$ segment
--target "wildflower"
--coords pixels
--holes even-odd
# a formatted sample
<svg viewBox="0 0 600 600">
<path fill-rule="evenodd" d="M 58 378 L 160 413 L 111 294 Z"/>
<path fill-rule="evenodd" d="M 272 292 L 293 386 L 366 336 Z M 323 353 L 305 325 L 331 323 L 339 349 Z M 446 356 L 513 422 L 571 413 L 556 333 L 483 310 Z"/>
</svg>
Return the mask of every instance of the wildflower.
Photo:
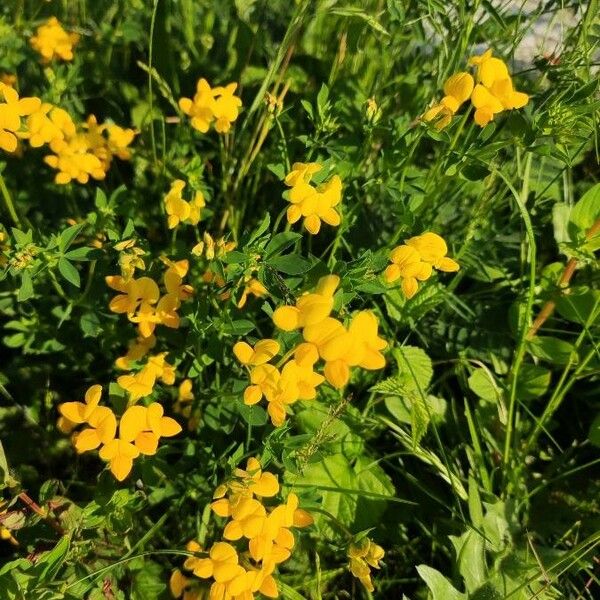
<svg viewBox="0 0 600 600">
<path fill-rule="evenodd" d="M 487 88 L 489 88 L 497 81 L 506 79 L 510 77 L 506 64 L 500 59 L 492 56 L 492 50 L 488 48 L 482 55 L 474 56 L 469 59 L 469 64 L 476 66 L 476 75 L 477 81 Z"/>
<path fill-rule="evenodd" d="M 140 336 L 130 342 L 128 348 L 127 353 L 123 356 L 116 359 L 115 364 L 116 367 L 123 370 L 127 370 L 131 368 L 131 363 L 139 360 L 145 356 L 156 344 L 156 339 L 154 335 L 152 335 L 145 338 Z"/>
<path fill-rule="evenodd" d="M 374 587 L 371 578 L 371 568 L 380 569 L 379 563 L 383 558 L 385 554 L 383 548 L 370 540 L 366 536 L 360 540 L 350 545 L 348 550 L 349 568 L 352 574 L 359 579 L 366 589 L 370 592 L 374 592 Z"/>
<path fill-rule="evenodd" d="M 133 460 L 139 456 L 140 451 L 131 443 L 119 438 L 115 438 L 108 442 L 100 449 L 99 454 L 101 459 L 108 462 L 110 471 L 118 481 L 123 481 L 129 474 L 133 466 Z"/>
<path fill-rule="evenodd" d="M 340 177 L 335 175 L 319 187 L 315 188 L 309 182 L 313 174 L 322 168 L 318 163 L 295 163 L 290 173 L 285 177 L 284 182 L 291 187 L 288 194 L 288 199 L 291 204 L 287 211 L 287 221 L 292 224 L 303 218 L 303 224 L 309 233 L 316 235 L 320 230 L 322 221 L 333 226 L 339 226 L 341 219 L 335 207 L 342 201 L 342 185 Z"/>
<path fill-rule="evenodd" d="M 245 285 L 241 297 L 237 304 L 237 308 L 241 309 L 246 305 L 248 297 L 252 295 L 258 298 L 265 297 L 268 293 L 268 291 L 264 285 L 259 281 L 256 278 L 250 277 L 245 280 Z"/>
<path fill-rule="evenodd" d="M 234 93 L 237 87 L 237 83 L 231 83 L 224 87 L 218 87 L 214 88 L 213 93 L 216 99 L 213 113 L 216 120 L 215 126 L 215 130 L 220 133 L 225 133 L 229 132 L 232 123 L 237 119 L 242 102 L 240 98 L 234 95 Z"/>
<path fill-rule="evenodd" d="M 292 171 L 285 176 L 284 183 L 290 187 L 294 187 L 301 183 L 310 183 L 313 174 L 314 174 L 321 170 L 322 166 L 318 163 L 303 163 L 297 162 L 292 165 Z"/>
<path fill-rule="evenodd" d="M 384 279 L 389 283 L 393 283 L 399 279 L 403 280 L 401 285 L 404 295 L 410 299 L 418 292 L 418 281 L 425 281 L 431 277 L 434 268 L 446 272 L 455 272 L 460 268 L 457 262 L 447 256 L 447 246 L 443 238 L 433 232 L 427 232 L 421 235 L 411 238 L 406 243 L 393 249 L 390 255 L 391 263 L 384 272 Z"/>
<path fill-rule="evenodd" d="M 203 193 L 198 191 L 190 202 L 183 199 L 182 193 L 186 183 L 182 180 L 175 180 L 171 185 L 170 190 L 164 199 L 165 209 L 168 216 L 168 225 L 169 229 L 173 229 L 181 223 L 188 223 L 195 226 L 200 220 L 200 213 L 205 204 Z"/>
<path fill-rule="evenodd" d="M 74 435 L 73 442 L 78 453 L 82 453 L 96 448 L 102 444 L 107 443 L 114 438 L 116 431 L 116 417 L 110 408 L 99 406 L 103 387 L 99 385 L 92 385 L 86 392 L 84 402 L 68 402 L 61 404 L 58 408 L 63 420 L 58 423 L 63 431 L 67 432 L 84 423 L 90 426 Z"/>
<path fill-rule="evenodd" d="M 172 385 L 175 380 L 175 368 L 167 363 L 165 359 L 166 353 L 163 353 L 150 357 L 142 369 L 134 374 L 123 375 L 117 378 L 118 385 L 128 392 L 129 396 L 130 402 L 134 403 L 141 398 L 151 394 L 157 379 L 161 380 L 168 385 Z"/>
<path fill-rule="evenodd" d="M 223 87 L 218 86 L 213 89 L 205 79 L 201 78 L 197 81 L 196 93 L 193 99 L 183 97 L 179 101 L 179 106 L 184 113 L 191 118 L 192 127 L 203 133 L 207 132 L 214 120 L 216 132 L 227 133 L 230 129 L 233 122 L 237 119 L 242 102 L 240 98 L 234 95 L 237 85 L 236 83 L 231 83 Z"/>
<path fill-rule="evenodd" d="M 425 122 L 434 121 L 436 129 L 440 130 L 446 127 L 451 121 L 452 117 L 459 109 L 462 104 L 470 98 L 474 85 L 473 77 L 468 73 L 462 71 L 451 76 L 445 83 L 443 88 L 445 95 L 440 102 L 429 109 L 422 117 Z"/>
<path fill-rule="evenodd" d="M 326 362 L 324 374 L 329 383 L 335 387 L 340 388 L 346 385 L 350 376 L 350 368 L 357 366 L 369 370 L 377 370 L 385 367 L 385 359 L 381 353 L 388 343 L 377 335 L 378 321 L 374 314 L 369 311 L 360 311 L 353 318 L 347 331 L 342 324 L 331 318 L 327 323 L 305 328 L 304 337 L 306 341 L 315 345 L 318 349 L 319 354 Z"/>
<path fill-rule="evenodd" d="M 234 354 L 242 364 L 249 366 L 256 366 L 264 364 L 270 361 L 280 350 L 280 346 L 277 341 L 270 339 L 263 339 L 256 343 L 253 349 L 247 342 L 238 342 L 234 345 L 233 350 Z"/>
<path fill-rule="evenodd" d="M 201 600 L 202 596 L 200 591 L 192 588 L 193 580 L 185 576 L 179 569 L 175 569 L 172 573 L 169 582 L 169 590 L 175 599 L 182 598 L 182 600 Z"/>
<path fill-rule="evenodd" d="M 0 92 L 4 98 L 4 102 L 0 103 L 0 148 L 11 153 L 17 149 L 17 133 L 21 127 L 21 117 L 30 115 L 38 110 L 41 105 L 41 100 L 35 97 L 21 98 L 15 89 L 5 84 L 0 83 Z"/>
<path fill-rule="evenodd" d="M 133 141 L 137 133 L 133 129 L 121 127 L 115 124 L 108 124 L 105 128 L 108 134 L 108 148 L 111 154 L 115 155 L 122 160 L 129 160 L 131 157 L 131 150 L 128 148 Z"/>
<path fill-rule="evenodd" d="M 329 316 L 333 308 L 333 296 L 340 282 L 340 278 L 335 275 L 328 275 L 319 279 L 315 292 L 306 294 L 300 297 L 294 306 L 285 306 L 277 308 L 273 314 L 273 321 L 276 326 L 284 331 L 290 331 L 313 324 L 319 323 Z"/>
<path fill-rule="evenodd" d="M 26 124 L 26 132 L 21 134 L 21 137 L 28 139 L 30 146 L 36 148 L 50 143 L 54 140 L 61 141 L 65 135 L 62 125 L 64 122 L 64 116 L 61 112 L 62 110 L 49 103 L 42 103 L 38 109 L 27 117 Z"/>
<path fill-rule="evenodd" d="M 365 112 L 367 119 L 368 123 L 375 124 L 380 119 L 381 115 L 381 110 L 377 103 L 375 98 L 371 96 L 366 102 L 366 108 Z"/>
<path fill-rule="evenodd" d="M 56 17 L 51 17 L 43 25 L 39 26 L 35 35 L 30 39 L 30 43 L 33 48 L 40 53 L 44 62 L 48 62 L 55 58 L 67 61 L 73 60 L 73 48 L 79 40 L 79 35 L 74 33 L 67 33 L 62 26 Z"/>
<path fill-rule="evenodd" d="M 194 256 L 201 257 L 203 254 L 207 260 L 212 260 L 216 257 L 219 258 L 236 248 L 236 243 L 232 241 L 228 243 L 224 237 L 215 240 L 208 232 L 204 232 L 203 236 L 203 240 L 194 246 L 191 251 Z"/>
<path fill-rule="evenodd" d="M 178 395 L 173 410 L 176 414 L 181 414 L 184 418 L 188 419 L 188 428 L 191 432 L 195 429 L 198 423 L 197 418 L 192 418 L 192 404 L 191 404 L 195 397 L 192 388 L 192 382 L 190 378 L 182 380 L 178 388 Z"/>
<path fill-rule="evenodd" d="M 155 402 L 146 407 L 137 405 L 129 407 L 121 418 L 119 426 L 120 439 L 134 444 L 135 448 L 143 455 L 152 455 L 156 453 L 160 437 L 172 437 L 181 432 L 182 428 L 173 418 L 164 416 L 164 410 L 161 404 Z"/>
</svg>

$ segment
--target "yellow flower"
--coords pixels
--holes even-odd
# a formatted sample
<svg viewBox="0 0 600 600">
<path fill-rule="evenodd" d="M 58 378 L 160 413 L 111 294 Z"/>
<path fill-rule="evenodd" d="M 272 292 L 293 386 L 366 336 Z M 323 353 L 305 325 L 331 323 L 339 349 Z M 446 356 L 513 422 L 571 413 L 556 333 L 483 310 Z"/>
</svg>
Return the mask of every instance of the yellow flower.
<svg viewBox="0 0 600 600">
<path fill-rule="evenodd" d="M 291 331 L 309 325 L 313 325 L 322 321 L 329 316 L 333 308 L 333 297 L 341 279 L 335 275 L 329 275 L 321 278 L 318 283 L 315 292 L 306 294 L 300 297 L 294 306 L 285 306 L 277 308 L 273 314 L 273 321 L 276 326 L 284 331 Z"/>
<path fill-rule="evenodd" d="M 418 290 L 418 281 L 425 281 L 431 277 L 434 268 L 446 272 L 454 272 L 460 270 L 458 263 L 446 255 L 448 250 L 445 241 L 438 235 L 432 232 L 427 232 L 421 235 L 411 238 L 404 244 L 393 249 L 390 255 L 391 263 L 384 272 L 384 279 L 389 283 L 393 283 L 399 279 L 402 279 L 401 289 L 407 298 L 412 298 Z"/>
<path fill-rule="evenodd" d="M 117 437 L 105 444 L 99 451 L 99 455 L 102 460 L 109 462 L 109 469 L 118 481 L 123 481 L 129 474 L 133 466 L 133 460 L 139 456 L 140 452 L 134 445 Z"/>
<path fill-rule="evenodd" d="M 234 547 L 225 542 L 216 542 L 209 551 L 209 557 L 196 560 L 193 572 L 196 576 L 204 579 L 213 577 L 216 583 L 226 583 L 231 581 L 240 575 L 243 569 L 238 563 L 238 556 Z"/>
<path fill-rule="evenodd" d="M 154 402 L 147 407 L 141 406 L 132 406 L 127 409 L 121 418 L 119 426 L 120 439 L 132 443 L 141 454 L 152 455 L 156 453 L 160 437 L 172 437 L 181 432 L 182 428 L 174 419 L 164 416 L 164 410 L 161 404 Z"/>
<path fill-rule="evenodd" d="M 303 163 L 297 162 L 292 165 L 292 171 L 285 176 L 284 182 L 287 186 L 294 187 L 302 183 L 308 183 L 312 180 L 312 175 L 321 170 L 322 166 L 318 163 Z"/>
<path fill-rule="evenodd" d="M 140 336 L 130 342 L 127 352 L 124 356 L 117 358 L 115 362 L 116 367 L 122 370 L 127 370 L 131 368 L 131 363 L 139 360 L 145 356 L 156 344 L 156 339 L 154 335 L 145 338 Z"/>
<path fill-rule="evenodd" d="M 172 573 L 169 582 L 169 589 L 174 598 L 181 598 L 184 600 L 201 600 L 201 591 L 189 588 L 193 584 L 193 580 L 183 575 L 179 569 L 175 569 Z"/>
<path fill-rule="evenodd" d="M 237 119 L 242 102 L 240 98 L 234 95 L 234 93 L 237 87 L 237 83 L 231 83 L 224 87 L 217 87 L 213 89 L 213 94 L 216 98 L 213 113 L 216 120 L 215 126 L 215 130 L 220 133 L 227 133 L 230 129 L 233 122 Z"/>
<path fill-rule="evenodd" d="M 102 444 L 108 443 L 114 438 L 116 431 L 116 417 L 110 408 L 99 406 L 103 387 L 99 385 L 93 385 L 86 391 L 85 402 L 68 402 L 61 404 L 58 408 L 63 420 L 59 422 L 59 426 L 64 432 L 68 432 L 80 424 L 87 423 L 89 427 L 73 435 L 73 443 L 78 453 L 82 453 L 96 448 Z"/>
<path fill-rule="evenodd" d="M 169 229 L 173 229 L 181 223 L 186 223 L 196 226 L 200 220 L 201 210 L 205 205 L 204 197 L 201 191 L 196 192 L 193 200 L 189 202 L 183 199 L 182 194 L 186 183 L 182 180 L 175 180 L 171 185 L 170 190 L 164 199 L 165 209 L 168 216 L 168 225 Z"/>
<path fill-rule="evenodd" d="M 382 547 L 376 544 L 366 537 L 350 545 L 348 549 L 349 567 L 352 574 L 361 581 L 364 586 L 369 592 L 373 592 L 374 588 L 371 578 L 371 568 L 380 569 L 379 563 L 383 558 L 385 553 Z"/>
<path fill-rule="evenodd" d="M 35 97 L 21 98 L 15 89 L 5 84 L 0 83 L 0 92 L 4 98 L 4 102 L 0 103 L 0 148 L 11 153 L 17 149 L 17 134 L 21 127 L 21 117 L 30 115 L 38 110 L 41 106 L 41 100 Z"/>
<path fill-rule="evenodd" d="M 131 151 L 128 147 L 133 141 L 137 133 L 133 129 L 123 128 L 115 124 L 106 124 L 106 130 L 108 134 L 108 147 L 110 152 L 123 160 L 129 160 L 131 157 Z"/>
<path fill-rule="evenodd" d="M 201 257 L 203 254 L 207 260 L 212 260 L 216 257 L 219 258 L 231 251 L 236 247 L 236 243 L 232 241 L 228 242 L 222 237 L 216 240 L 207 232 L 204 232 L 203 236 L 203 240 L 194 246 L 191 251 L 194 256 Z"/>
<path fill-rule="evenodd" d="M 245 282 L 244 290 L 241 297 L 237 304 L 237 308 L 241 309 L 246 305 L 248 297 L 251 295 L 255 296 L 257 298 L 263 297 L 267 295 L 268 291 L 264 285 L 259 281 L 255 278 L 248 278 Z"/>
<path fill-rule="evenodd" d="M 203 133 L 207 132 L 211 124 L 215 121 L 215 130 L 220 133 L 227 133 L 230 129 L 233 122 L 237 119 L 242 102 L 240 98 L 234 95 L 237 85 L 236 83 L 231 83 L 224 87 L 217 86 L 213 89 L 207 81 L 202 78 L 197 83 L 196 93 L 193 99 L 183 97 L 179 101 L 179 106 L 184 113 L 191 118 L 192 127 Z"/>
<path fill-rule="evenodd" d="M 504 110 L 502 102 L 484 86 L 478 83 L 473 90 L 471 101 L 476 110 L 474 115 L 474 119 L 477 124 L 483 127 L 493 120 L 494 116 Z"/>
<path fill-rule="evenodd" d="M 504 109 L 509 110 L 521 108 L 527 104 L 529 100 L 529 96 L 522 92 L 515 91 L 511 78 L 504 79 L 495 81 L 490 88 L 491 93 L 502 103 Z"/>
<path fill-rule="evenodd" d="M 203 133 L 207 132 L 214 117 L 215 100 L 210 85 L 205 79 L 201 78 L 197 83 L 196 93 L 193 99 L 183 98 L 179 99 L 179 106 L 183 112 L 191 118 L 191 123 L 194 128 Z"/>
<path fill-rule="evenodd" d="M 476 66 L 476 77 L 479 82 L 489 89 L 496 81 L 509 78 L 509 74 L 507 66 L 502 60 L 492 56 L 492 50 L 488 48 L 482 55 L 474 56 L 469 59 L 469 64 Z"/>
<path fill-rule="evenodd" d="M 412 247 L 419 253 L 421 260 L 427 262 L 437 269 L 446 272 L 454 272 L 459 270 L 459 266 L 457 262 L 447 256 L 448 249 L 446 244 L 442 237 L 432 232 L 427 232 L 423 234 L 409 239 L 406 243 L 409 247 Z"/>
<path fill-rule="evenodd" d="M 240 341 L 234 345 L 233 350 L 236 357 L 243 365 L 256 366 L 264 364 L 270 361 L 280 351 L 280 346 L 277 341 L 270 339 L 264 339 L 257 342 L 253 348 L 245 342 Z"/>
<path fill-rule="evenodd" d="M 342 186 L 341 179 L 336 175 L 330 178 L 327 182 L 316 188 L 305 181 L 310 178 L 316 166 L 320 169 L 319 165 L 315 163 L 304 164 L 296 163 L 293 170 L 286 177 L 284 182 L 295 182 L 288 194 L 288 199 L 291 204 L 287 211 L 287 220 L 291 225 L 303 217 L 303 224 L 309 233 L 316 235 L 320 230 L 322 221 L 333 226 L 338 226 L 341 221 L 340 215 L 335 208 L 342 200 Z"/>
<path fill-rule="evenodd" d="M 443 88 L 445 95 L 440 102 L 426 111 L 422 118 L 425 122 L 434 121 L 436 129 L 440 130 L 446 127 L 451 121 L 452 117 L 458 110 L 463 103 L 470 98 L 474 85 L 473 77 L 468 73 L 462 71 L 451 76 L 445 83 Z"/>
<path fill-rule="evenodd" d="M 48 62 L 54 58 L 58 58 L 65 61 L 71 61 L 73 58 L 73 48 L 79 40 L 79 35 L 74 33 L 67 33 L 62 26 L 56 17 L 51 17 L 46 23 L 38 27 L 36 35 L 30 38 L 30 43 L 33 48 L 40 53 L 44 62 Z"/>
</svg>

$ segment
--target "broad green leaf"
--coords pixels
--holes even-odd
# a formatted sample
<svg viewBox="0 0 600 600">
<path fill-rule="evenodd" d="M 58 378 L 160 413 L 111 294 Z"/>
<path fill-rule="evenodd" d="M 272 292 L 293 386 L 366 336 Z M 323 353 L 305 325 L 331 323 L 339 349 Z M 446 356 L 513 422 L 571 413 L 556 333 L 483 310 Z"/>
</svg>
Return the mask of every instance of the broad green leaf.
<svg viewBox="0 0 600 600">
<path fill-rule="evenodd" d="M 521 400 L 535 399 L 541 397 L 546 391 L 550 385 L 551 373 L 548 369 L 532 364 L 524 364 L 519 371 L 517 385 L 517 397 Z"/>
<path fill-rule="evenodd" d="M 224 323 L 221 327 L 222 333 L 226 335 L 241 336 L 245 335 L 252 331 L 255 327 L 254 323 L 247 319 L 240 319 L 228 323 Z"/>
<path fill-rule="evenodd" d="M 282 232 L 274 235 L 265 248 L 265 256 L 267 259 L 284 251 L 302 237 L 302 235 L 296 232 Z"/>
<path fill-rule="evenodd" d="M 17 296 L 17 300 L 20 302 L 25 301 L 32 297 L 34 292 L 32 279 L 28 271 L 21 271 L 21 284 Z"/>
<path fill-rule="evenodd" d="M 588 231 L 600 217 L 600 184 L 596 184 L 583 195 L 580 200 L 576 203 L 571 212 L 570 217 L 571 222 L 577 226 L 584 233 Z"/>
<path fill-rule="evenodd" d="M 496 381 L 492 373 L 486 368 L 481 367 L 475 369 L 469 377 L 468 382 L 469 388 L 480 398 L 487 401 L 496 403 L 501 398 L 502 392 L 500 385 Z"/>
<path fill-rule="evenodd" d="M 251 406 L 246 405 L 241 399 L 235 403 L 239 413 L 248 425 L 257 426 L 262 426 L 267 422 L 268 418 L 267 412 L 262 407 L 257 405 Z"/>
<path fill-rule="evenodd" d="M 62 253 L 66 252 L 72 243 L 75 238 L 79 233 L 85 225 L 85 223 L 80 223 L 69 227 L 60 234 L 59 241 L 59 249 Z"/>
<path fill-rule="evenodd" d="M 77 287 L 80 287 L 80 277 L 78 272 L 76 268 L 65 257 L 61 257 L 58 262 L 58 268 L 63 277 L 69 282 Z"/>
<path fill-rule="evenodd" d="M 411 346 L 403 346 L 398 348 L 394 349 L 393 354 L 397 362 L 399 373 L 405 382 L 407 389 L 423 393 L 427 390 L 433 376 L 433 368 L 431 360 L 424 350 L 420 348 Z"/>
<path fill-rule="evenodd" d="M 312 265 L 310 261 L 297 254 L 291 254 L 287 255 L 274 257 L 266 261 L 266 264 L 276 270 L 284 273 L 288 275 L 299 275 L 309 271 Z"/>
<path fill-rule="evenodd" d="M 532 355 L 557 365 L 565 365 L 573 355 L 576 363 L 577 355 L 573 344 L 561 339 L 550 336 L 537 336 L 528 342 L 528 348 Z"/>
<path fill-rule="evenodd" d="M 84 247 L 80 247 L 66 252 L 65 256 L 68 260 L 83 261 L 88 261 L 97 259 L 102 256 L 102 252 L 99 248 Z"/>
<path fill-rule="evenodd" d="M 485 583 L 487 576 L 487 570 L 485 556 L 485 547 L 484 538 L 476 530 L 472 529 L 459 536 L 449 536 L 456 553 L 456 562 L 460 574 L 464 581 L 467 592 L 472 592 Z"/>
<path fill-rule="evenodd" d="M 467 600 L 467 596 L 459 591 L 438 571 L 426 565 L 420 565 L 416 567 L 419 576 L 424 580 L 432 595 L 432 600 Z"/>
</svg>

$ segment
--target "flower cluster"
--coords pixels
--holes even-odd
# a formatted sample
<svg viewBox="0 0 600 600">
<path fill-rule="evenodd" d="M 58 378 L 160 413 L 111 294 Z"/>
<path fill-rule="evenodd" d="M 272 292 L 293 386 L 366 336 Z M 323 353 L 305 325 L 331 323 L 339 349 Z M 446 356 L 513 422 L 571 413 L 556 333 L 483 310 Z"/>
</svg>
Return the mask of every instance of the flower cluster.
<svg viewBox="0 0 600 600">
<path fill-rule="evenodd" d="M 18 144 L 18 138 L 24 134 L 23 129 L 22 117 L 27 117 L 33 114 L 41 108 L 42 104 L 41 99 L 34 97 L 20 98 L 18 92 L 10 86 L 0 82 L 0 149 L 10 153 L 16 152 Z"/>
<path fill-rule="evenodd" d="M 136 134 L 133 129 L 126 129 L 114 124 L 108 124 L 98 125 L 95 115 L 90 115 L 84 124 L 78 127 L 64 110 L 57 114 L 54 109 L 46 119 L 47 112 L 40 115 L 40 122 L 50 128 L 50 122 L 57 126 L 56 134 L 48 142 L 53 154 L 45 157 L 46 164 L 58 171 L 55 177 L 56 184 L 69 184 L 73 179 L 84 185 L 91 178 L 98 180 L 104 179 L 114 156 L 124 160 L 130 160 L 131 154 L 128 147 L 133 140 Z M 52 105 L 45 105 L 51 111 Z M 55 122 L 52 118 L 56 113 Z"/>
<path fill-rule="evenodd" d="M 197 225 L 201 217 L 201 209 L 205 207 L 205 200 L 201 191 L 197 191 L 194 195 L 193 199 L 189 201 L 183 200 L 183 190 L 186 185 L 184 181 L 178 179 L 173 182 L 169 191 L 164 200 L 165 208 L 168 218 L 168 225 L 169 229 L 173 229 L 183 222 L 194 226 Z"/>
<path fill-rule="evenodd" d="M 262 470 L 257 458 L 249 458 L 245 470 L 235 469 L 234 479 L 216 489 L 211 507 L 218 516 L 228 519 L 223 532 L 224 541 L 215 542 L 207 552 L 197 542 L 191 541 L 187 546 L 188 551 L 204 556 L 190 556 L 184 563 L 183 568 L 199 579 L 213 579 L 208 596 L 210 600 L 253 600 L 255 592 L 274 599 L 279 594 L 274 572 L 278 565 L 289 559 L 296 542 L 292 528 L 306 527 L 314 523 L 311 515 L 298 507 L 298 497 L 291 492 L 284 503 L 274 506 L 265 506 L 264 498 L 272 498 L 279 493 L 280 487 L 276 476 Z M 172 573 L 170 583 L 171 591 L 175 598 L 183 597 L 187 600 L 197 600 L 204 596 L 198 581 L 177 570 Z M 231 542 L 243 541 L 246 548 L 238 551 Z"/>
<path fill-rule="evenodd" d="M 179 107 L 191 120 L 192 127 L 205 134 L 213 122 L 215 130 L 220 133 L 226 133 L 230 131 L 232 123 L 237 119 L 242 102 L 234 93 L 237 87 L 237 83 L 230 83 L 224 87 L 220 86 L 212 88 L 205 78 L 200 78 L 197 83 L 196 92 L 193 99 L 183 97 L 179 101 Z"/>
<path fill-rule="evenodd" d="M 42 56 L 42 60 L 47 63 L 56 58 L 65 61 L 69 61 L 73 60 L 73 47 L 79 42 L 79 34 L 66 32 L 56 17 L 51 17 L 43 24 L 37 28 L 36 34 L 30 38 L 30 45 Z"/>
<path fill-rule="evenodd" d="M 99 448 L 99 457 L 109 463 L 110 470 L 119 481 L 124 480 L 133 468 L 133 460 L 142 454 L 151 455 L 156 454 L 159 438 L 177 435 L 181 430 L 180 425 L 172 418 L 163 416 L 163 408 L 157 401 L 147 406 L 131 406 L 124 412 L 119 421 L 111 408 L 100 405 L 102 386 L 97 384 L 87 389 L 84 402 L 67 402 L 58 406 L 60 414 L 59 427 L 63 432 L 70 432 L 80 425 L 86 425 L 85 428 L 73 434 L 72 439 L 75 449 L 79 454 Z"/>
<path fill-rule="evenodd" d="M 244 402 L 248 405 L 258 404 L 264 396 L 268 403 L 268 412 L 274 426 L 281 426 L 285 421 L 288 407 L 299 400 L 311 400 L 315 398 L 318 386 L 327 381 L 336 388 L 342 388 L 347 384 L 353 367 L 375 370 L 385 367 L 385 359 L 381 352 L 388 344 L 378 336 L 378 322 L 376 316 L 370 311 L 360 311 L 352 317 L 347 327 L 340 321 L 330 316 L 334 305 L 334 295 L 340 281 L 337 275 L 329 275 L 320 279 L 315 291 L 301 296 L 294 306 L 281 306 L 273 312 L 273 322 L 280 330 L 288 332 L 300 329 L 304 339 L 286 353 L 282 361 L 283 365 L 276 366 L 270 363 L 280 351 L 280 343 L 273 339 L 261 339 L 253 347 L 242 341 L 237 342 L 232 349 L 236 357 L 249 371 L 250 385 L 244 390 Z M 323 374 L 315 372 L 315 366 L 321 358 L 324 362 Z"/>
<path fill-rule="evenodd" d="M 221 237 L 216 240 L 208 232 L 204 232 L 202 241 L 198 242 L 192 249 L 191 252 L 194 256 L 199 257 L 203 256 L 208 260 L 212 260 L 216 257 L 219 258 L 236 248 L 236 243 L 232 241 L 227 241 L 225 237 Z"/>
<path fill-rule="evenodd" d="M 418 290 L 418 282 L 424 282 L 432 276 L 434 268 L 444 272 L 457 272 L 461 266 L 447 255 L 448 249 L 444 239 L 432 232 L 427 232 L 411 238 L 401 245 L 393 249 L 390 254 L 391 263 L 384 272 L 384 278 L 389 284 L 401 279 L 401 288 L 407 298 L 412 298 Z"/>
<path fill-rule="evenodd" d="M 335 226 L 339 226 L 341 219 L 339 212 L 334 208 L 342 201 L 342 183 L 339 175 L 334 175 L 327 181 L 316 187 L 310 184 L 313 175 L 321 170 L 322 166 L 318 163 L 293 163 L 291 172 L 286 175 L 283 183 L 292 188 L 284 193 L 284 197 L 291 205 L 287 210 L 287 219 L 290 224 L 294 224 L 302 218 L 305 229 L 311 234 L 316 235 L 320 230 L 322 222 Z"/>
<path fill-rule="evenodd" d="M 16 152 L 18 145 L 18 139 L 27 139 L 31 147 L 36 148 L 48 145 L 53 154 L 46 156 L 44 160 L 50 166 L 58 171 L 54 181 L 59 184 L 66 184 L 74 180 L 84 184 L 88 182 L 90 177 L 99 180 L 104 179 L 114 156 L 124 160 L 130 160 L 131 154 L 128 147 L 136 136 L 134 130 L 126 129 L 114 124 L 98 125 L 95 117 L 91 114 L 84 125 L 78 127 L 70 116 L 64 109 L 42 101 L 36 97 L 20 98 L 18 92 L 9 85 L 0 82 L 0 93 L 4 100 L 0 105 L 0 148 L 11 153 Z"/>
<path fill-rule="evenodd" d="M 189 264 L 187 260 L 182 260 L 175 262 L 163 259 L 167 266 L 163 279 L 165 293 L 161 295 L 159 285 L 152 278 L 145 276 L 136 279 L 132 278 L 128 280 L 118 275 L 105 277 L 107 285 L 120 293 L 111 300 L 109 307 L 111 311 L 120 314 L 127 314 L 129 320 L 138 325 L 138 330 L 141 337 L 146 338 L 152 335 L 157 325 L 161 324 L 170 328 L 178 328 L 180 324 L 180 318 L 178 312 L 182 300 L 188 299 L 193 293 L 191 286 L 183 283 L 183 279 L 188 272 Z"/>
<path fill-rule="evenodd" d="M 529 96 L 524 93 L 515 91 L 513 83 L 506 64 L 500 59 L 492 56 L 492 50 L 489 49 L 481 55 L 472 57 L 468 62 L 476 68 L 475 80 L 472 75 L 466 72 L 460 72 L 453 75 L 446 81 L 443 88 L 445 95 L 440 102 L 431 107 L 423 116 L 423 121 L 434 121 L 436 129 L 440 130 L 448 126 L 454 115 L 463 103 L 470 99 L 475 110 L 474 119 L 477 124 L 483 127 L 493 120 L 495 115 L 506 110 L 516 109 L 524 107 L 529 102 Z"/>
<path fill-rule="evenodd" d="M 364 537 L 349 546 L 348 555 L 349 562 L 348 567 L 352 574 L 359 579 L 366 589 L 370 592 L 374 592 L 374 587 L 371 578 L 371 568 L 380 569 L 379 563 L 383 558 L 385 553 L 382 547 L 374 543 L 368 537 Z"/>
</svg>

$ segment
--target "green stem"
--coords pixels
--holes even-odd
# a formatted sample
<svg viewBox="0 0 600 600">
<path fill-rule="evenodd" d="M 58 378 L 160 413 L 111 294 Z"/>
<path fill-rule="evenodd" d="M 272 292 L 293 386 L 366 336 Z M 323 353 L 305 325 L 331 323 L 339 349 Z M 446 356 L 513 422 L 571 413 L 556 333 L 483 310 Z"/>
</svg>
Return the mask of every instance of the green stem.
<svg viewBox="0 0 600 600">
<path fill-rule="evenodd" d="M 20 226 L 20 220 L 17 213 L 13 202 L 12 197 L 6 185 L 3 175 L 0 172 L 0 190 L 2 194 L 6 207 L 13 221 L 16 226 Z"/>
<path fill-rule="evenodd" d="M 497 171 L 498 175 L 503 179 L 513 194 L 523 220 L 525 227 L 528 245 L 529 265 L 529 285 L 524 314 L 519 328 L 520 337 L 510 373 L 510 397 L 503 457 L 504 475 L 508 473 L 514 433 L 514 423 L 516 407 L 518 374 L 524 358 L 526 346 L 527 322 L 533 306 L 535 290 L 536 262 L 536 242 L 530 217 L 525 205 L 529 191 L 529 181 L 532 158 L 532 154 L 528 152 L 523 175 L 523 183 L 520 194 L 516 191 L 510 182 L 501 171 Z"/>
</svg>

